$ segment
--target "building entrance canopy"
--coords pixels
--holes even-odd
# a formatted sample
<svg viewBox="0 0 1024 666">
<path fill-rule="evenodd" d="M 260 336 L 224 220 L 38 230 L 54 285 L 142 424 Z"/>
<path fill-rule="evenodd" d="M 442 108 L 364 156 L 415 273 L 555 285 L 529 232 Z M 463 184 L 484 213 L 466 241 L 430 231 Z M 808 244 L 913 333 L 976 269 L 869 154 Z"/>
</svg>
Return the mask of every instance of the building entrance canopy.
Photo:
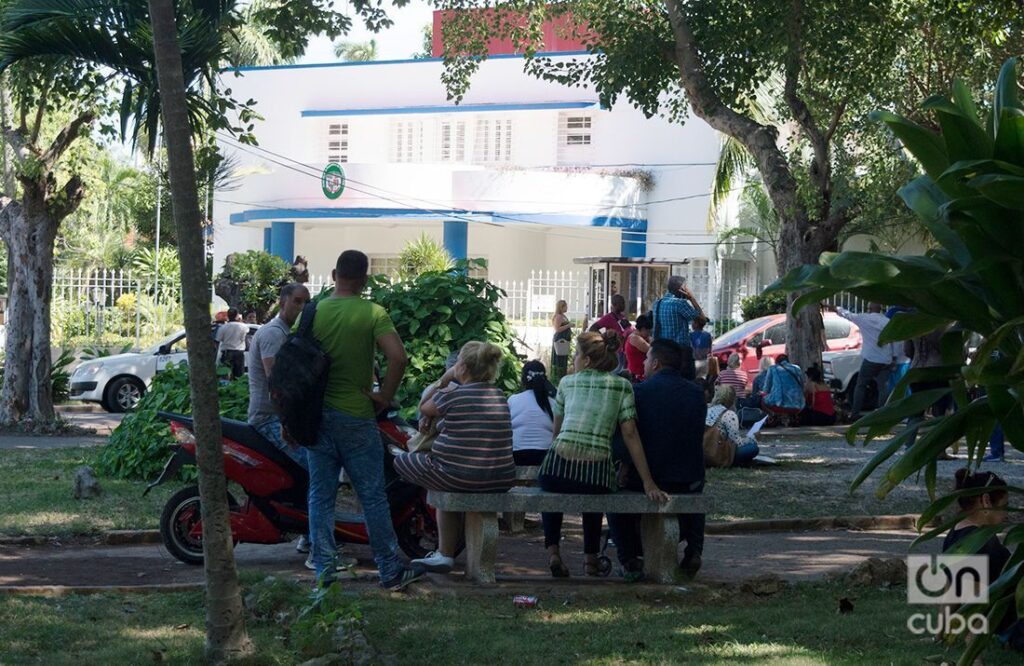
<svg viewBox="0 0 1024 666">
<path fill-rule="evenodd" d="M 579 257 L 574 259 L 574 263 L 589 266 L 589 299 L 587 316 L 590 321 L 610 311 L 610 295 L 620 294 L 626 299 L 626 313 L 632 322 L 640 314 L 646 313 L 653 307 L 653 303 L 664 294 L 669 275 L 680 272 L 674 268 L 684 266 L 689 261 L 683 260 L 620 256 L 616 257 Z"/>
</svg>

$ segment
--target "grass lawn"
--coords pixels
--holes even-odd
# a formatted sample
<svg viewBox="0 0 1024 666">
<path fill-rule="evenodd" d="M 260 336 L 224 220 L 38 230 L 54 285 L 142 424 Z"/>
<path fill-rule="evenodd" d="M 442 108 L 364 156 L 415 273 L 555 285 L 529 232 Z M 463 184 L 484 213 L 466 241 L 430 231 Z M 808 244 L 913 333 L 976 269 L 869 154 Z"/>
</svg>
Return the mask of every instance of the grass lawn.
<svg viewBox="0 0 1024 666">
<path fill-rule="evenodd" d="M 912 610 L 905 602 L 905 590 L 846 590 L 834 585 L 802 585 L 763 600 L 737 592 L 695 588 L 692 592 L 640 590 L 613 583 L 599 590 L 548 592 L 537 609 L 516 609 L 508 592 L 463 589 L 455 599 L 450 589 L 427 588 L 424 593 L 405 596 L 367 593 L 355 600 L 367 623 L 366 633 L 372 645 L 401 664 L 549 664 L 553 663 L 618 664 L 921 664 L 930 661 L 955 661 L 955 653 L 910 633 L 904 625 Z M 203 611 L 200 593 L 69 597 L 57 599 L 0 597 L 0 660 L 5 664 L 37 664 L 67 665 L 150 663 L 158 652 L 162 662 L 179 664 L 200 663 L 202 651 Z M 256 664 L 290 664 L 299 661 L 286 626 L 270 620 L 251 620 L 247 623 L 257 651 Z M 986 665 L 1020 663 L 1019 656 L 991 647 L 985 656 Z M 837 613 L 837 598 L 850 596 L 855 610 L 846 616 Z M 294 603 L 302 603 L 304 589 L 294 585 Z"/>
<path fill-rule="evenodd" d="M 102 478 L 103 496 L 97 499 L 77 500 L 72 497 L 72 476 L 75 468 L 90 463 L 97 449 L 82 447 L 65 449 L 9 450 L 0 459 L 0 535 L 41 535 L 65 537 L 96 534 L 111 529 L 156 529 L 164 502 L 184 484 L 174 481 L 153 490 L 146 498 L 141 497 L 146 483 Z M 814 517 L 861 514 L 868 515 L 918 513 L 928 504 L 923 485 L 909 480 L 884 501 L 877 501 L 872 494 L 875 481 L 870 481 L 853 496 L 848 493 L 848 482 L 859 468 L 859 464 L 820 459 L 805 461 L 783 460 L 778 466 L 746 469 L 709 469 L 705 493 L 716 500 L 715 510 L 708 516 L 711 521 Z"/>
<path fill-rule="evenodd" d="M 61 449 L 5 450 L 0 458 L 0 535 L 42 535 L 63 537 L 95 534 L 110 529 L 128 529 L 157 528 L 163 504 L 182 484 L 169 483 L 155 489 L 143 498 L 146 483 L 100 478 L 103 495 L 96 499 L 78 500 L 73 497 L 73 472 L 79 466 L 91 464 L 98 449 L 89 446 Z"/>
</svg>

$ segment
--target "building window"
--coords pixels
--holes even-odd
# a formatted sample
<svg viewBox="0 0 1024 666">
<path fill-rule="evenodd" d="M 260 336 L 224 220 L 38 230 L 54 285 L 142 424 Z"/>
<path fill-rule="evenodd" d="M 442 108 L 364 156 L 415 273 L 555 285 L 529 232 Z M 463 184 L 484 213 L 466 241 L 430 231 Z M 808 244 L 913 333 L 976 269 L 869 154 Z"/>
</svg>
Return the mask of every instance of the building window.
<svg viewBox="0 0 1024 666">
<path fill-rule="evenodd" d="M 391 158 L 393 162 L 422 162 L 423 123 L 419 121 L 397 121 L 392 124 Z"/>
<path fill-rule="evenodd" d="M 372 275 L 384 275 L 392 279 L 397 278 L 400 264 L 398 255 L 369 255 L 369 273 Z"/>
<path fill-rule="evenodd" d="M 563 113 L 559 116 L 558 139 L 558 160 L 560 164 L 571 164 L 588 163 L 591 159 L 593 136 L 592 132 L 593 124 L 593 116 Z"/>
<path fill-rule="evenodd" d="M 476 121 L 476 126 L 473 155 L 473 161 L 478 164 L 510 162 L 512 158 L 512 119 L 499 119 L 481 118 Z"/>
<path fill-rule="evenodd" d="M 438 131 L 439 150 L 438 159 L 443 162 L 465 162 L 466 125 L 465 121 L 440 121 Z"/>
<path fill-rule="evenodd" d="M 332 123 L 328 125 L 327 150 L 327 162 L 340 164 L 349 162 L 349 127 L 348 123 Z"/>
</svg>

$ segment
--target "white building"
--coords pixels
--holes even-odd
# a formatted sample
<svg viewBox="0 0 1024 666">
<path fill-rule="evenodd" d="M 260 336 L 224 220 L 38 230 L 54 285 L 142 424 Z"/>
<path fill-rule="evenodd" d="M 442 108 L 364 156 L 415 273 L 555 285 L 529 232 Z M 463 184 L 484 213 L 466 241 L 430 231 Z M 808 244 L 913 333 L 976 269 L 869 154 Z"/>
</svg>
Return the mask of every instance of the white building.
<svg viewBox="0 0 1024 666">
<path fill-rule="evenodd" d="M 684 125 L 647 117 L 624 101 L 603 109 L 594 91 L 539 80 L 524 73 L 521 57 L 496 55 L 484 62 L 459 106 L 448 100 L 441 79 L 444 64 L 436 59 L 244 68 L 224 75 L 233 98 L 256 100 L 258 147 L 240 145 L 223 134 L 220 148 L 236 161 L 241 187 L 216 194 L 214 210 L 214 261 L 218 271 L 228 253 L 264 248 L 290 261 L 297 255 L 306 256 L 313 274 L 329 274 L 340 251 L 354 247 L 369 254 L 374 272 L 389 272 L 405 243 L 425 233 L 443 242 L 454 257 L 486 258 L 490 280 L 524 280 L 534 271 L 587 271 L 573 259 L 583 257 L 663 258 L 679 263 L 671 269 L 690 276 L 692 287 L 712 317 L 736 317 L 739 299 L 753 289 L 756 277 L 752 257 L 717 261 L 715 238 L 707 222 L 708 198 L 720 143 L 717 133 L 692 116 Z M 634 311 L 649 308 L 670 268 L 642 271 L 632 264 L 611 265 L 598 290 L 614 279 Z M 330 162 L 344 170 L 345 188 L 337 198 L 329 198 L 321 174 Z M 554 60 L 591 57 L 580 53 L 559 53 Z"/>
</svg>

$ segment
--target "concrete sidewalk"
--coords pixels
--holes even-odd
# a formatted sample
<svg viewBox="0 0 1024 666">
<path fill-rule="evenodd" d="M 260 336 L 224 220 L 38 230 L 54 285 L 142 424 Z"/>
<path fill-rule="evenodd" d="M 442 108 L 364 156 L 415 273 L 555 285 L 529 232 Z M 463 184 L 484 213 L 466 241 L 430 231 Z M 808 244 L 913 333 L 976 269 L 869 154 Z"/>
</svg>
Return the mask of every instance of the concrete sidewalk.
<svg viewBox="0 0 1024 666">
<path fill-rule="evenodd" d="M 828 575 L 846 572 L 868 557 L 905 557 L 915 532 L 875 532 L 822 531 L 812 532 L 707 536 L 699 582 L 735 583 L 770 573 L 792 582 L 820 580 Z M 39 546 L 35 547 L 0 546 L 0 591 L 3 587 L 56 585 L 73 586 L 127 586 L 202 583 L 203 567 L 184 565 L 173 558 L 161 545 L 82 547 Z M 551 583 L 542 535 L 535 531 L 519 536 L 503 536 L 498 540 L 498 579 L 526 584 Z M 267 546 L 244 544 L 235 549 L 238 568 L 311 581 L 312 573 L 303 567 L 304 557 L 290 543 Z M 622 582 L 614 576 L 607 580 L 584 577 L 578 529 L 570 530 L 562 553 L 572 573 L 569 583 L 614 584 Z M 369 546 L 347 546 L 348 553 L 360 559 L 356 572 L 362 580 L 376 579 Z M 919 553 L 938 552 L 938 540 L 924 546 Z M 453 582 L 461 581 L 461 574 L 454 575 Z M 447 580 L 439 575 L 437 582 Z"/>
</svg>

